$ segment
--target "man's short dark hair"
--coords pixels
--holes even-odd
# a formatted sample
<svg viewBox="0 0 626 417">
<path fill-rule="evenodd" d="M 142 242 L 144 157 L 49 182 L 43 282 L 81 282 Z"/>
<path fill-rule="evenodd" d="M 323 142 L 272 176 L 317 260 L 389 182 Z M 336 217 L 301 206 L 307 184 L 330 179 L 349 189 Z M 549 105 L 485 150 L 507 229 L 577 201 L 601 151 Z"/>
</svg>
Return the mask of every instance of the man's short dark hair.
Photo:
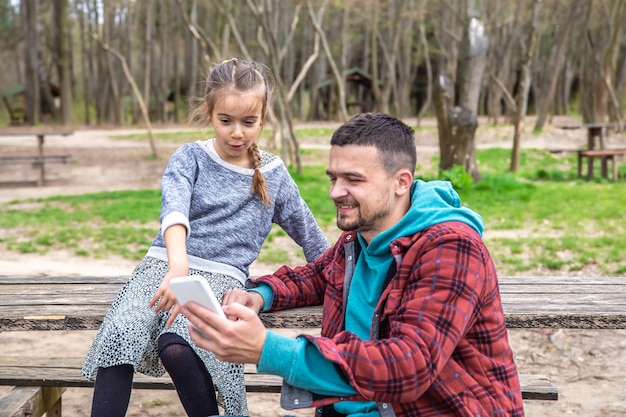
<svg viewBox="0 0 626 417">
<path fill-rule="evenodd" d="M 374 146 L 378 149 L 382 164 L 388 175 L 392 175 L 401 169 L 408 169 L 413 173 L 416 166 L 416 152 L 414 132 L 412 128 L 394 117 L 383 113 L 359 113 L 338 128 L 333 134 L 331 140 L 331 145 L 342 146 L 346 145 L 369 146 Z"/>
</svg>

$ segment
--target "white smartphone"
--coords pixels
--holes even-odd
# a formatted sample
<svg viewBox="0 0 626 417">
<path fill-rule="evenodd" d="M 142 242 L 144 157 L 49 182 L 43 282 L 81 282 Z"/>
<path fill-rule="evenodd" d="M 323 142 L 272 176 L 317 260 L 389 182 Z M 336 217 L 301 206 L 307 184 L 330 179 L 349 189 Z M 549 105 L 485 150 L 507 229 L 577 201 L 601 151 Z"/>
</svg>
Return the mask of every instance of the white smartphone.
<svg viewBox="0 0 626 417">
<path fill-rule="evenodd" d="M 195 302 L 215 312 L 225 319 L 225 315 L 221 306 L 208 283 L 202 276 L 183 276 L 170 279 L 170 286 L 181 306 L 191 301 Z"/>
</svg>

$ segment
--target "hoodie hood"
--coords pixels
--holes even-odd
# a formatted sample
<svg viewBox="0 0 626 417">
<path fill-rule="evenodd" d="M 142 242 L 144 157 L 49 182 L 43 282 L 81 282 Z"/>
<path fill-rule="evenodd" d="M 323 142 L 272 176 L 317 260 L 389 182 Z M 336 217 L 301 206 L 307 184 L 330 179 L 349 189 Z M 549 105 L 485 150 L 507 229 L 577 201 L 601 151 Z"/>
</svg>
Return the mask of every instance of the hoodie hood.
<svg viewBox="0 0 626 417">
<path fill-rule="evenodd" d="M 482 216 L 468 208 L 461 206 L 461 200 L 449 181 L 431 181 L 415 180 L 411 188 L 411 206 L 409 210 L 401 220 L 391 228 L 381 233 L 373 239 L 370 245 L 370 252 L 386 251 L 387 245 L 392 241 L 400 237 L 409 236 L 419 232 L 431 226 L 445 222 L 456 221 L 464 223 L 471 227 L 481 236 L 484 230 L 484 225 Z"/>
<path fill-rule="evenodd" d="M 449 181 L 431 181 L 427 182 L 420 180 L 415 180 L 412 186 L 411 193 L 411 198 L 412 204 L 410 210 L 404 217 L 401 222 L 408 221 L 413 224 L 413 230 L 410 234 L 417 232 L 436 224 L 452 221 L 456 221 L 464 223 L 471 227 L 481 236 L 484 230 L 484 225 L 482 216 L 470 209 L 461 205 L 461 201 L 458 194 L 454 189 Z"/>
</svg>

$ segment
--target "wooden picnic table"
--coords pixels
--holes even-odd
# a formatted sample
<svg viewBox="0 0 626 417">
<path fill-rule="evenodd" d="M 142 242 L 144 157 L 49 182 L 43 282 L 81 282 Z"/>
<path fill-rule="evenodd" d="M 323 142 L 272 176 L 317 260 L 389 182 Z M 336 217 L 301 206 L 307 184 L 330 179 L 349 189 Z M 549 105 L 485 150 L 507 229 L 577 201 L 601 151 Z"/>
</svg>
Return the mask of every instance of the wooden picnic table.
<svg viewBox="0 0 626 417">
<path fill-rule="evenodd" d="M 626 277 L 499 277 L 501 295 L 507 327 L 514 328 L 622 329 L 626 329 Z M 26 276 L 0 276 L 0 331 L 27 330 L 91 330 L 98 329 L 111 304 L 127 277 Z M 261 318 L 267 327 L 286 328 L 315 328 L 321 325 L 321 307 L 307 307 L 282 312 L 262 313 Z"/>
<path fill-rule="evenodd" d="M 617 158 L 621 158 L 626 152 L 626 148 L 614 149 L 606 149 L 603 137 L 608 136 L 610 129 L 626 129 L 626 123 L 615 123 L 595 122 L 593 123 L 585 123 L 577 125 L 561 125 L 556 127 L 562 129 L 587 129 L 587 148 L 577 150 L 578 158 L 578 176 L 582 176 L 582 170 L 583 160 L 587 159 L 587 178 L 591 179 L 594 173 L 593 164 L 594 159 L 600 159 L 601 165 L 601 176 L 608 179 L 609 178 L 608 163 L 612 162 L 612 174 L 611 178 L 615 181 L 618 175 L 617 164 Z"/>
<path fill-rule="evenodd" d="M 604 136 L 608 134 L 611 129 L 626 129 L 626 122 L 622 123 L 612 122 L 594 122 L 592 123 L 587 123 L 563 125 L 556 126 L 557 128 L 566 130 L 579 129 L 587 129 L 587 150 L 604 149 Z M 596 141 L 597 140 L 598 145 L 596 148 Z"/>
<path fill-rule="evenodd" d="M 622 329 L 626 328 L 626 278 L 622 277 L 500 277 L 500 288 L 507 328 Z M 0 275 L 0 331 L 63 330 L 97 330 L 112 302 L 128 277 L 124 276 L 94 276 L 88 277 L 66 276 L 14 276 Z M 45 358 L 9 355 L 0 357 L 0 385 L 14 386 L 10 392 L 0 399 L 0 415 L 16 415 L 2 413 L 5 406 L 9 405 L 35 417 L 45 414 L 61 415 L 61 399 L 66 387 L 91 387 L 93 383 L 85 379 L 80 372 L 83 358 Z M 266 326 L 273 328 L 319 328 L 321 321 L 321 307 L 307 307 L 272 313 L 262 313 L 261 317 Z M 523 398 L 527 400 L 558 400 L 558 391 L 548 378 L 542 375 L 520 374 Z M 246 369 L 246 387 L 249 392 L 280 392 L 281 379 L 275 376 L 258 374 L 249 365 Z M 157 378 L 137 375 L 134 380 L 134 388 L 157 389 L 174 389 L 171 380 L 166 377 Z"/>
<path fill-rule="evenodd" d="M 38 174 L 37 185 L 41 186 L 45 185 L 45 163 L 66 163 L 69 159 L 71 155 L 46 155 L 44 152 L 45 138 L 52 136 L 66 136 L 71 135 L 75 132 L 64 130 L 23 130 L 21 131 L 13 130 L 11 131 L 0 131 L 0 137 L 36 137 L 37 152 L 35 156 L 6 156 L 0 157 L 0 165 L 27 164 L 32 164 L 38 167 Z"/>
</svg>

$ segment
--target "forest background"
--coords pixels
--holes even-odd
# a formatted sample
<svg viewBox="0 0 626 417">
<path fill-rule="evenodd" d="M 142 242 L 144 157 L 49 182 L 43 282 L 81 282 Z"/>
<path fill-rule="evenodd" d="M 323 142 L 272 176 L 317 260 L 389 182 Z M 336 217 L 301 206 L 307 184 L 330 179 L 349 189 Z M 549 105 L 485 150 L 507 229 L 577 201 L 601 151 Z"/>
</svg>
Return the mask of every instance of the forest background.
<svg viewBox="0 0 626 417">
<path fill-rule="evenodd" d="M 336 126 L 358 111 L 386 111 L 414 124 L 421 157 L 436 159 L 440 174 L 459 166 L 479 184 L 460 193 L 474 205 L 482 195 L 484 207 L 507 206 L 489 219 L 494 248 L 505 247 L 497 259 L 511 259 L 508 272 L 530 274 L 625 275 L 623 240 L 623 163 L 618 182 L 575 179 L 575 153 L 557 154 L 533 150 L 584 147 L 583 130 L 558 130 L 558 123 L 623 123 L 626 94 L 626 0 L 146 0 L 0 0 L 0 129 L 59 128 L 76 130 L 74 136 L 47 143 L 46 148 L 73 154 L 73 164 L 50 167 L 47 187 L 3 187 L 0 197 L 11 200 L 21 196 L 28 199 L 2 205 L 3 222 L 9 211 L 26 210 L 25 218 L 34 220 L 51 200 L 37 200 L 43 196 L 117 190 L 122 183 L 157 191 L 160 171 L 177 143 L 165 144 L 155 128 L 185 125 L 189 100 L 202 95 L 204 77 L 213 65 L 231 57 L 248 58 L 267 64 L 277 80 L 266 145 L 276 148 L 292 169 L 298 170 L 320 143 L 299 143 L 312 138 L 292 123 Z M 516 360 L 523 372 L 547 374 L 559 389 L 559 402 L 526 402 L 527 416 L 585 415 L 599 417 L 626 415 L 626 393 L 622 382 L 626 361 L 625 331 L 511 330 Z M 18 243 L 44 242 L 23 231 L 30 223 L 21 219 L 16 226 L 2 225 L 2 267 L 6 274 L 53 273 L 129 273 L 137 259 L 87 257 L 70 249 L 48 253 L 8 250 L 14 237 Z M 1 351 L 19 355 L 51 354 L 84 355 L 94 334 L 42 332 L 5 332 L 0 335 Z M 174 392 L 135 392 L 129 415 L 182 415 Z M 63 396 L 67 415 L 88 416 L 90 390 L 73 389 Z M 277 398 L 253 398 L 255 417 L 279 415 Z M 139 141 L 105 138 L 118 127 L 148 129 Z M 0 152 L 31 152 L 29 144 L 1 142 Z M 494 220 L 513 223 L 512 230 L 494 230 Z M 521 147 L 524 165 L 513 181 L 503 171 L 517 172 Z M 475 151 L 489 141 L 507 150 Z M 57 222 L 47 220 L 37 230 L 45 232 Z M 153 158 L 145 158 L 145 142 L 150 142 Z M 314 137 L 327 145 L 328 131 Z M 541 265 L 527 269 L 531 257 Z M 108 230 L 87 217 L 94 228 Z M 562 205 L 553 204 L 552 195 L 559 197 Z M 96 199 L 87 193 L 81 201 Z M 536 212 L 536 221 L 526 221 Z M 126 234 L 115 232 L 114 240 Z"/>
<path fill-rule="evenodd" d="M 203 80 L 213 64 L 235 56 L 265 62 L 276 78 L 275 102 L 271 110 L 271 143 L 288 163 L 300 169 L 299 143 L 293 128 L 293 121 L 334 120 L 341 122 L 358 111 L 390 112 L 402 118 L 435 115 L 438 123 L 441 170 L 459 165 L 479 181 L 474 138 L 478 116 L 488 116 L 489 123 L 510 122 L 514 127 L 510 171 L 518 170 L 522 127 L 527 113 L 536 114 L 534 131 L 540 131 L 553 115 L 575 114 L 585 122 L 622 122 L 626 80 L 626 42 L 623 36 L 626 0 L 342 0 L 232 0 L 32 0 L 28 1 L 0 0 L 0 93 L 4 102 L 0 119 L 8 124 L 51 124 L 67 126 L 140 125 L 151 128 L 152 123 L 184 122 L 190 99 L 201 96 Z M 150 135 L 153 153 L 158 153 Z"/>
</svg>

